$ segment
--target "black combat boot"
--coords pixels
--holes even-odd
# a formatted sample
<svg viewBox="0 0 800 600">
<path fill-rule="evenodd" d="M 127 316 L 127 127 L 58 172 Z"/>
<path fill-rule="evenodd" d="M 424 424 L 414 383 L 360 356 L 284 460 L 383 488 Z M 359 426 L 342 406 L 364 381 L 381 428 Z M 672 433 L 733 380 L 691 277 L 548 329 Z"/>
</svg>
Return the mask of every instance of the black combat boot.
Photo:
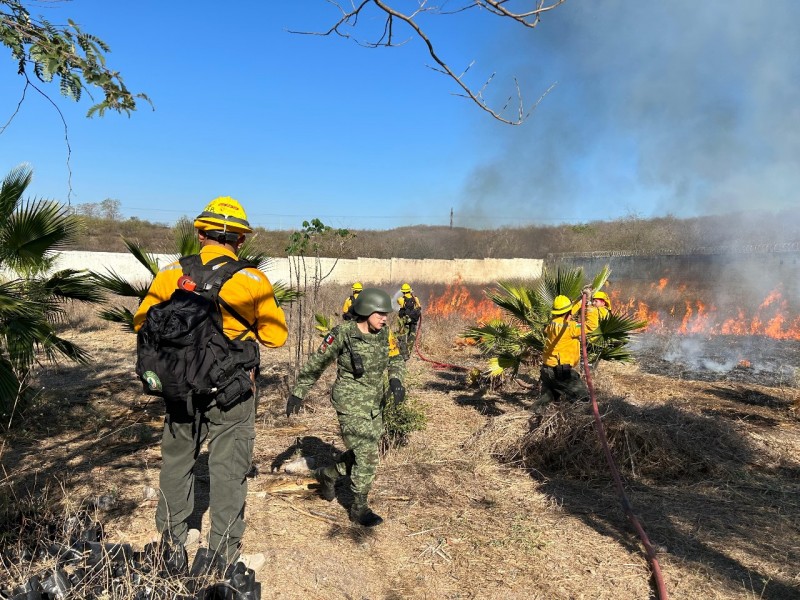
<svg viewBox="0 0 800 600">
<path fill-rule="evenodd" d="M 319 484 L 318 488 L 321 496 L 329 502 L 335 500 L 335 483 L 339 476 L 338 472 L 334 466 L 322 468 L 314 470 L 314 475 Z"/>
<path fill-rule="evenodd" d="M 369 508 L 367 504 L 367 500 L 365 495 L 355 494 L 353 503 L 350 508 L 349 513 L 350 520 L 359 524 L 365 527 L 373 527 L 383 523 L 383 519 Z"/>
</svg>

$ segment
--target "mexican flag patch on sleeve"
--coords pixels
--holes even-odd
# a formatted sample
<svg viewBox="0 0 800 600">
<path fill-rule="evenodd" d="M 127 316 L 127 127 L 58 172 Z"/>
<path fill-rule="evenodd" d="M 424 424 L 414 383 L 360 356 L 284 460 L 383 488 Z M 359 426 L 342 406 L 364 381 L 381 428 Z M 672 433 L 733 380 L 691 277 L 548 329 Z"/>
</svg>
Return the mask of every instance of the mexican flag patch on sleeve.
<svg viewBox="0 0 800 600">
<path fill-rule="evenodd" d="M 333 342 L 334 342 L 335 338 L 332 333 L 329 333 L 324 339 L 320 346 L 318 350 L 319 353 L 324 353 Z"/>
</svg>

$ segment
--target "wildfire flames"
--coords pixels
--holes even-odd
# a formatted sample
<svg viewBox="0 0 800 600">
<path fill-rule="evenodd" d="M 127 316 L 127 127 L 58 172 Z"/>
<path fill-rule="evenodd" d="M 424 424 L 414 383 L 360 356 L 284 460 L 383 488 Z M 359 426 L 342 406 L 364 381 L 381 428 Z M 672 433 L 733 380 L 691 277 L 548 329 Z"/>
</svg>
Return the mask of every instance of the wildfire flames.
<svg viewBox="0 0 800 600">
<path fill-rule="evenodd" d="M 789 303 L 777 289 L 770 292 L 767 296 L 754 310 L 738 307 L 732 316 L 729 311 L 720 311 L 715 304 L 707 304 L 699 299 L 686 299 L 665 310 L 653 310 L 647 303 L 634 299 L 622 301 L 623 293 L 618 290 L 613 290 L 610 295 L 615 312 L 621 310 L 649 323 L 644 331 L 659 333 L 664 332 L 684 334 L 751 336 L 763 336 L 785 340 L 800 340 L 800 316 L 789 318 Z M 668 279 L 660 279 L 658 283 L 653 283 L 651 287 L 655 293 L 663 293 L 669 284 Z M 676 289 L 681 297 L 689 295 L 685 285 L 681 285 Z"/>
<path fill-rule="evenodd" d="M 431 315 L 446 316 L 454 314 L 458 314 L 470 320 L 474 320 L 481 323 L 485 323 L 493 319 L 502 318 L 503 311 L 486 297 L 476 301 L 472 296 L 469 290 L 460 281 L 456 282 L 447 286 L 441 296 L 430 298 L 427 306 L 423 306 L 424 315 Z"/>
<path fill-rule="evenodd" d="M 678 285 L 672 291 L 668 279 L 663 278 L 650 285 L 653 296 L 664 297 L 670 290 L 682 299 L 667 308 L 654 309 L 647 302 L 633 298 L 624 298 L 625 290 L 609 289 L 614 312 L 622 312 L 649 323 L 644 331 L 654 333 L 749 336 L 763 336 L 784 340 L 800 340 L 800 316 L 792 317 L 788 302 L 778 289 L 771 291 L 756 308 L 738 307 L 732 310 L 720 310 L 715 304 L 708 304 L 699 299 L 688 299 L 690 292 L 685 285 Z M 503 311 L 487 298 L 475 299 L 465 285 L 459 281 L 447 286 L 441 295 L 431 297 L 423 308 L 425 315 L 447 316 L 457 314 L 467 319 L 482 323 L 503 317 Z"/>
</svg>

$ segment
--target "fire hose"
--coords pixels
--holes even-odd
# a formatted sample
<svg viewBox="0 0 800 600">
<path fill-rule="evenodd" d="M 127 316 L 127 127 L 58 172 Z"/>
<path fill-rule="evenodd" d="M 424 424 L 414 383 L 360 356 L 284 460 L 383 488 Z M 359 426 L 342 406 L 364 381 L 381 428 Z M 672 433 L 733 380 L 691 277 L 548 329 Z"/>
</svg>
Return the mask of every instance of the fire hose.
<svg viewBox="0 0 800 600">
<path fill-rule="evenodd" d="M 423 355 L 420 349 L 420 343 L 423 319 L 421 315 L 417 324 L 416 336 L 414 342 L 413 350 L 422 361 L 429 363 L 436 369 L 447 369 L 459 371 L 468 371 L 466 367 L 435 361 Z M 412 349 L 409 349 L 409 354 L 410 352 Z"/>
<path fill-rule="evenodd" d="M 589 391 L 595 428 L 602 447 L 618 494 L 624 511 L 639 536 L 644 547 L 646 556 L 650 566 L 659 600 L 668 600 L 668 595 L 658 559 L 654 548 L 642 526 L 624 489 L 621 475 L 611 452 L 600 414 L 594 390 L 588 358 L 585 325 L 586 301 L 589 293 L 583 291 L 581 298 L 581 342 L 582 358 L 587 387 Z M 420 359 L 431 364 L 436 368 L 466 371 L 466 367 L 435 361 L 421 354 L 419 340 L 421 339 L 422 323 L 421 316 L 417 326 L 417 335 L 414 342 L 414 350 Z"/>
<path fill-rule="evenodd" d="M 581 297 L 581 342 L 582 358 L 587 387 L 589 391 L 595 427 L 614 481 L 615 487 L 620 498 L 623 510 L 639 536 L 645 549 L 647 559 L 650 564 L 653 578 L 656 586 L 657 595 L 660 600 L 668 600 L 668 595 L 655 550 L 641 524 L 624 489 L 621 476 L 610 449 L 599 411 L 594 391 L 588 359 L 585 325 L 586 302 L 588 294 L 585 290 Z"/>
</svg>

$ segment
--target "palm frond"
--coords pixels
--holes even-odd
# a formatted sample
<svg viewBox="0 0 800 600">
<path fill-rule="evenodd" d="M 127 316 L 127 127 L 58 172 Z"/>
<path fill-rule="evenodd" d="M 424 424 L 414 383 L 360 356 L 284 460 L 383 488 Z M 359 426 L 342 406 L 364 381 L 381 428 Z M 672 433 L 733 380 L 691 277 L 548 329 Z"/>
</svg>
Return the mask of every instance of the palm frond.
<svg viewBox="0 0 800 600">
<path fill-rule="evenodd" d="M 269 270 L 273 260 L 273 258 L 266 253 L 258 249 L 256 244 L 253 238 L 246 238 L 244 243 L 238 248 L 238 257 L 251 263 L 260 270 L 265 271 Z"/>
<path fill-rule="evenodd" d="M 175 226 L 175 242 L 179 257 L 183 257 L 199 253 L 201 246 L 195 229 L 192 222 L 185 218 L 181 218 Z"/>
<path fill-rule="evenodd" d="M 45 344 L 49 338 L 55 335 L 52 327 L 43 315 L 39 314 L 29 318 L 15 318 L 6 320 L 3 324 L 3 334 L 5 345 L 6 355 L 16 372 L 25 373 L 35 361 L 35 347 Z"/>
<path fill-rule="evenodd" d="M 537 283 L 535 290 L 544 305 L 550 308 L 556 296 L 563 295 L 573 300 L 578 298 L 584 285 L 583 278 L 583 269 L 579 267 L 558 267 L 554 273 L 548 270 L 545 270 Z"/>
<path fill-rule="evenodd" d="M 628 335 L 642 329 L 647 326 L 647 321 L 631 317 L 625 314 L 619 314 L 609 311 L 608 315 L 600 319 L 597 327 L 592 333 L 592 337 L 601 337 L 606 339 L 610 339 L 622 335 Z"/>
<path fill-rule="evenodd" d="M 522 362 L 518 356 L 507 354 L 501 354 L 491 358 L 487 361 L 488 369 L 488 374 L 493 377 L 496 377 L 504 374 L 507 370 L 511 370 L 512 377 L 517 374 L 522 363 Z"/>
<path fill-rule="evenodd" d="M 111 322 L 122 324 L 124 330 L 131 333 L 135 332 L 133 324 L 133 313 L 128 309 L 124 307 L 109 307 L 98 312 L 98 316 L 102 319 Z"/>
<path fill-rule="evenodd" d="M 2 239 L 0 243 L 3 248 L 5 262 L 16 271 L 42 272 L 45 267 L 43 263 L 46 259 L 48 253 L 60 250 L 72 244 L 77 238 L 80 231 L 80 220 L 63 206 L 54 202 L 41 200 L 27 203 L 10 215 L 1 231 Z"/>
<path fill-rule="evenodd" d="M 646 321 L 640 320 L 621 314 L 616 314 L 612 312 L 600 320 L 597 327 L 590 335 L 587 340 L 587 349 L 590 361 L 607 360 L 628 361 L 632 359 L 632 355 L 628 347 L 631 335 L 642 329 L 646 326 Z"/>
<path fill-rule="evenodd" d="M 520 329 L 512 324 L 498 319 L 491 321 L 485 325 L 466 329 L 460 336 L 475 341 L 480 350 L 485 354 L 501 352 L 518 352 L 522 350 L 519 340 L 521 336 Z"/>
<path fill-rule="evenodd" d="M 26 295 L 24 287 L 24 281 L 19 279 L 12 280 L 0 283 L 0 323 L 13 318 L 30 318 L 37 313 L 36 304 Z"/>
<path fill-rule="evenodd" d="M 499 290 L 487 290 L 485 293 L 488 299 L 507 313 L 512 317 L 523 323 L 530 323 L 539 309 L 539 303 L 534 291 L 530 288 L 520 285 L 503 282 L 498 283 Z"/>
<path fill-rule="evenodd" d="M 0 415 L 6 416 L 11 412 L 15 400 L 20 392 L 21 384 L 10 361 L 4 356 L 0 355 Z"/>
<path fill-rule="evenodd" d="M 145 251 L 138 242 L 137 242 L 123 238 L 123 241 L 131 254 L 154 276 L 158 273 L 159 269 L 158 263 L 154 255 Z"/>
<path fill-rule="evenodd" d="M 331 318 L 327 317 L 326 315 L 317 313 L 314 316 L 316 322 L 315 329 L 320 332 L 321 337 L 325 337 L 329 333 L 333 326 L 333 322 Z"/>
<path fill-rule="evenodd" d="M 6 222 L 14 212 L 28 186 L 32 180 L 33 172 L 29 165 L 23 164 L 11 170 L 6 176 L 0 186 L 0 228 L 4 227 Z"/>
<path fill-rule="evenodd" d="M 91 359 L 91 355 L 76 344 L 70 341 L 52 334 L 47 339 L 40 343 L 40 345 L 47 359 L 52 362 L 56 362 L 60 357 L 64 357 L 74 362 L 81 364 L 88 364 Z"/>
<path fill-rule="evenodd" d="M 59 300 L 72 300 L 93 303 L 101 302 L 104 298 L 103 290 L 99 288 L 97 282 L 89 271 L 79 271 L 71 269 L 65 269 L 52 274 L 43 283 L 45 292 Z"/>
<path fill-rule="evenodd" d="M 601 289 L 605 284 L 609 277 L 611 272 L 610 266 L 607 263 L 595 276 L 592 281 L 592 289 L 596 291 Z"/>
<path fill-rule="evenodd" d="M 137 298 L 140 300 L 144 298 L 149 288 L 149 284 L 129 282 L 110 268 L 106 274 L 93 272 L 92 271 L 91 276 L 100 287 L 116 295 L 126 297 Z"/>
<path fill-rule="evenodd" d="M 294 302 L 304 296 L 303 292 L 286 284 L 280 280 L 272 283 L 276 303 L 280 306 Z"/>
</svg>

